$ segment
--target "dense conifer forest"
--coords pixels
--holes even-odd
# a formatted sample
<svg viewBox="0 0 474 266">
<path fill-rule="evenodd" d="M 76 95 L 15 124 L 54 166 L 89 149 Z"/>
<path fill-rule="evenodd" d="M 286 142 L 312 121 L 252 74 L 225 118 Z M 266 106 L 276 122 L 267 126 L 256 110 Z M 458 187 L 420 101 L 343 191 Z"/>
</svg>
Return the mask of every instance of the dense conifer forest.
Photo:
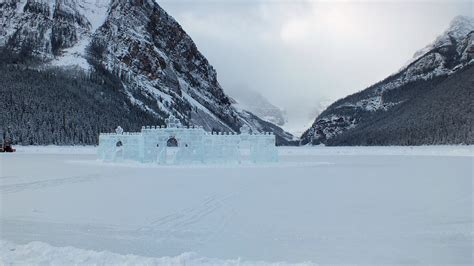
<svg viewBox="0 0 474 266">
<path fill-rule="evenodd" d="M 23 57 L 2 53 L 0 67 L 0 130 L 16 144 L 27 145 L 44 145 L 48 144 L 63 145 L 94 145 L 98 143 L 99 132 L 110 132 L 119 125 L 126 130 L 137 131 L 144 125 L 163 125 L 163 121 L 131 103 L 124 91 L 121 84 L 114 76 L 103 73 L 86 73 L 82 71 L 73 69 L 68 70 L 51 68 L 41 70 L 34 68 L 34 61 L 28 61 Z"/>
</svg>

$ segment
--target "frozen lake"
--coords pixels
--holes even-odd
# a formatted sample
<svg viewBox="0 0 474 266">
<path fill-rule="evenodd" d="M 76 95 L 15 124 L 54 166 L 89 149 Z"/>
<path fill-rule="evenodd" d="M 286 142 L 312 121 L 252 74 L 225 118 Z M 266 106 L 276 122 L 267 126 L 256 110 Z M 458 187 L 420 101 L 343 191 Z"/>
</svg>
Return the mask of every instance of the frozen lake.
<svg viewBox="0 0 474 266">
<path fill-rule="evenodd" d="M 122 255 L 131 254 L 154 258 L 175 257 L 174 263 L 199 264 L 199 258 L 216 258 L 213 263 L 234 262 L 289 262 L 380 264 L 473 264 L 473 177 L 474 147 L 456 146 L 452 147 L 384 148 L 283 148 L 279 150 L 281 162 L 273 165 L 189 166 L 184 167 L 131 164 L 106 164 L 96 161 L 95 148 L 21 148 L 14 154 L 0 154 L 0 264 L 18 260 L 34 263 L 39 255 L 47 262 L 46 248 L 52 254 L 63 254 L 58 260 L 72 254 L 89 257 L 86 261 L 74 258 L 69 262 L 92 263 L 91 259 L 107 254 L 124 262 Z M 108 253 L 94 253 L 86 250 L 104 251 Z M 70 250 L 56 247 L 75 247 Z M 193 252 L 192 256 L 181 254 Z"/>
</svg>

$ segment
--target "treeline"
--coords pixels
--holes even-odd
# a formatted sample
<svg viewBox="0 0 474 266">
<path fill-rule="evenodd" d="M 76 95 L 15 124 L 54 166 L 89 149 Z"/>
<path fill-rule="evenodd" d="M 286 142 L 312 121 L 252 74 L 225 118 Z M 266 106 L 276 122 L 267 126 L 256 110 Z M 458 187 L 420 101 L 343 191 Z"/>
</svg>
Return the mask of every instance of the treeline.
<svg viewBox="0 0 474 266">
<path fill-rule="evenodd" d="M 41 71 L 29 68 L 23 64 L 5 64 L 6 60 L 0 63 L 0 127 L 15 144 L 30 145 L 43 145 L 47 144 L 64 145 L 93 145 L 98 143 L 98 136 L 100 132 L 111 132 L 119 125 L 128 131 L 138 131 L 144 125 L 164 125 L 163 120 L 155 117 L 138 106 L 131 104 L 120 82 L 110 75 L 94 74 L 87 74 L 77 70 L 46 69 Z"/>
</svg>

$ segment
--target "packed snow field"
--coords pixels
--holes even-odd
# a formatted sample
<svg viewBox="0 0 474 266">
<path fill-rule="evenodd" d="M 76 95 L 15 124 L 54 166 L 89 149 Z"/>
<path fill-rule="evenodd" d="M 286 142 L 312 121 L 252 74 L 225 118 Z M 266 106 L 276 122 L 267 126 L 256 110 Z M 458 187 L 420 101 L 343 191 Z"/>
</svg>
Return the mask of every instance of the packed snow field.
<svg viewBox="0 0 474 266">
<path fill-rule="evenodd" d="M 473 171 L 474 149 L 468 146 L 446 146 L 442 147 L 331 148 L 321 147 L 281 148 L 279 164 L 255 165 L 250 164 L 221 166 L 212 165 L 170 166 L 144 165 L 136 163 L 108 164 L 97 161 L 94 147 L 19 147 L 16 154 L 0 154 L 0 264 L 21 263 L 92 264 L 140 264 L 203 265 L 214 264 L 243 265 L 280 263 L 325 264 L 341 263 L 362 264 L 473 264 Z"/>
</svg>

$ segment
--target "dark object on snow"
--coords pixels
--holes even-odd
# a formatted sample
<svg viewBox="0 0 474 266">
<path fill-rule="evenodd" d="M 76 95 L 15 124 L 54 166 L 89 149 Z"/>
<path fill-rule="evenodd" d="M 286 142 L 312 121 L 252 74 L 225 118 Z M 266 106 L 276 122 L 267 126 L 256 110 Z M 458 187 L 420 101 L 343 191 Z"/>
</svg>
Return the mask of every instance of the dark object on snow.
<svg viewBox="0 0 474 266">
<path fill-rule="evenodd" d="M 7 152 L 9 153 L 16 152 L 16 148 L 15 150 L 12 146 L 12 142 L 8 140 L 4 140 L 6 141 L 0 141 L 0 152 Z"/>
</svg>

